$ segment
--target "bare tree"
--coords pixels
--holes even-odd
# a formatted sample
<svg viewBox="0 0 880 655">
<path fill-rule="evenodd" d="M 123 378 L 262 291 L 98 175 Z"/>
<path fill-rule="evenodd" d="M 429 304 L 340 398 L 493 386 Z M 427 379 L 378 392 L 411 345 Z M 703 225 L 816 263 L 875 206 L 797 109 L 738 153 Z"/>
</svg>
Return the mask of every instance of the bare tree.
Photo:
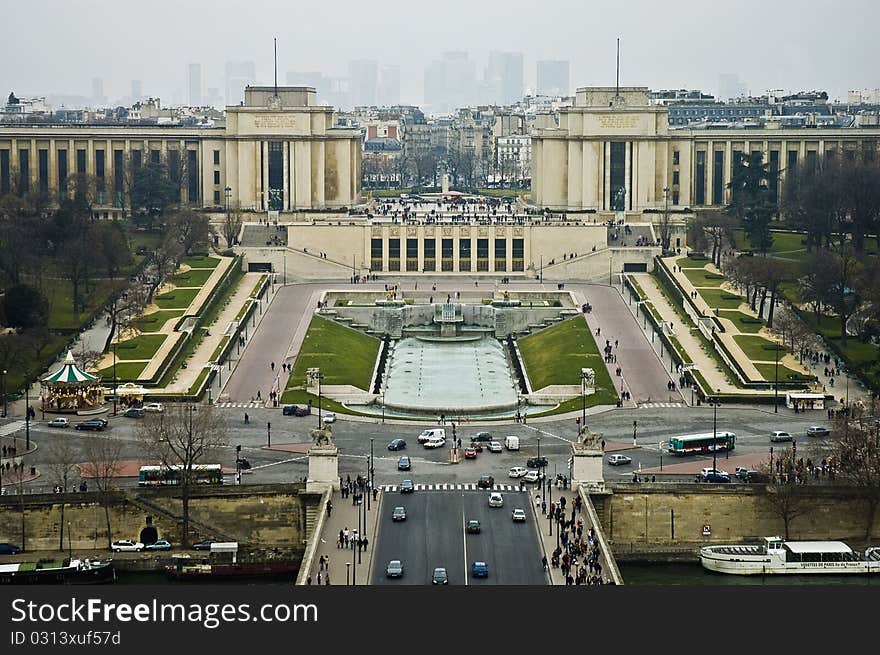
<svg viewBox="0 0 880 655">
<path fill-rule="evenodd" d="M 160 465 L 179 468 L 179 486 L 182 502 L 183 531 L 183 547 L 189 547 L 189 501 L 192 488 L 196 481 L 196 466 L 216 456 L 216 452 L 228 444 L 226 423 L 212 405 L 185 404 L 171 406 L 165 413 L 148 416 L 138 428 L 138 437 L 148 457 L 159 461 Z"/>
<path fill-rule="evenodd" d="M 84 478 L 90 478 L 96 486 L 99 496 L 99 501 L 104 509 L 106 527 L 107 547 L 112 548 L 112 531 L 109 510 L 111 494 L 115 486 L 115 481 L 121 472 L 121 465 L 122 443 L 114 439 L 95 438 L 87 441 L 85 449 L 85 461 L 82 467 L 81 474 Z"/>
<path fill-rule="evenodd" d="M 66 506 L 65 498 L 77 469 L 78 458 L 77 453 L 71 442 L 64 436 L 55 441 L 49 449 L 47 469 L 54 484 L 62 491 L 61 502 L 61 511 L 59 537 L 59 550 L 64 551 L 65 510 Z"/>
<path fill-rule="evenodd" d="M 105 342 L 103 353 L 109 352 L 113 340 L 117 334 L 123 334 L 133 327 L 134 322 L 140 315 L 149 302 L 148 289 L 138 284 L 133 284 L 112 299 L 107 308 L 107 319 L 110 325 L 110 331 Z"/>
<path fill-rule="evenodd" d="M 858 489 L 868 508 L 865 538 L 870 538 L 880 500 L 880 424 L 877 417 L 880 404 L 874 396 L 869 404 L 861 403 L 853 405 L 851 418 L 842 417 L 836 420 L 834 431 L 838 436 L 834 450 L 834 458 L 837 465 L 837 474 L 840 478 Z"/>
<path fill-rule="evenodd" d="M 232 246 L 240 231 L 243 220 L 240 204 L 236 202 L 234 206 L 228 207 L 226 213 L 223 225 L 223 235 L 228 247 Z"/>
<path fill-rule="evenodd" d="M 152 276 L 149 283 L 148 297 L 148 301 L 152 300 L 152 296 L 162 283 L 167 275 L 169 275 L 176 270 L 183 255 L 183 248 L 177 239 L 167 232 L 161 245 L 153 252 L 152 259 Z"/>
</svg>

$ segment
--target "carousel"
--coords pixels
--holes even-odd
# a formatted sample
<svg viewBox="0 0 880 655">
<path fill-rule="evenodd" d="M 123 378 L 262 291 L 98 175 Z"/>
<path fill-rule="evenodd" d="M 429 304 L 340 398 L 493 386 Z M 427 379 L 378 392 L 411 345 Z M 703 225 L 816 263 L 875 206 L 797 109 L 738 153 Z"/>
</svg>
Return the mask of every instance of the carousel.
<svg viewBox="0 0 880 655">
<path fill-rule="evenodd" d="M 77 365 L 71 351 L 69 351 L 60 369 L 41 380 L 42 390 L 42 408 L 43 412 L 88 414 L 106 411 L 103 388 L 98 377 L 88 374 Z"/>
</svg>

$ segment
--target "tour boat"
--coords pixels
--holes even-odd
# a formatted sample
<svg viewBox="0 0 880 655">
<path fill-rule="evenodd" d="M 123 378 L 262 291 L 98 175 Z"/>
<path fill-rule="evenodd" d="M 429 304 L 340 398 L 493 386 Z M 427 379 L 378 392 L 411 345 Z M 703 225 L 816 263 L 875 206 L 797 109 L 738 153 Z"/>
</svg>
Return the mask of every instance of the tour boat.
<svg viewBox="0 0 880 655">
<path fill-rule="evenodd" d="M 103 560 L 75 559 L 66 559 L 62 561 L 46 562 L 24 562 L 5 564 L 0 564 L 0 585 L 17 584 L 99 584 L 112 582 L 116 579 L 115 570 L 112 564 L 112 559 Z"/>
<path fill-rule="evenodd" d="M 868 547 L 864 553 L 855 552 L 845 543 L 838 541 L 787 541 L 778 536 L 764 537 L 764 543 L 752 544 L 705 546 L 700 549 L 700 560 L 704 568 L 716 572 L 740 575 L 789 574 L 857 574 L 880 573 L 880 547 Z"/>
</svg>

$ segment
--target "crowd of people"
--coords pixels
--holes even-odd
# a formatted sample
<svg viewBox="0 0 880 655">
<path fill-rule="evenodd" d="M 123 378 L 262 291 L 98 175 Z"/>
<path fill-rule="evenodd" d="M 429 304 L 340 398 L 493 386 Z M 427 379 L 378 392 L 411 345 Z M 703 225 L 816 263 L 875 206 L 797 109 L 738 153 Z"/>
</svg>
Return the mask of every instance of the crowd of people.
<svg viewBox="0 0 880 655">
<path fill-rule="evenodd" d="M 592 525 L 588 530 L 584 530 L 583 518 L 579 516 L 582 505 L 580 497 L 576 496 L 573 501 L 570 518 L 566 518 L 566 498 L 561 498 L 558 504 L 552 503 L 550 509 L 561 529 L 559 533 L 560 545 L 551 552 L 550 568 L 560 569 L 567 586 L 614 584 L 602 576 L 601 550 L 597 536 Z M 547 558 L 543 556 L 542 563 L 546 571 L 548 565 Z"/>
</svg>

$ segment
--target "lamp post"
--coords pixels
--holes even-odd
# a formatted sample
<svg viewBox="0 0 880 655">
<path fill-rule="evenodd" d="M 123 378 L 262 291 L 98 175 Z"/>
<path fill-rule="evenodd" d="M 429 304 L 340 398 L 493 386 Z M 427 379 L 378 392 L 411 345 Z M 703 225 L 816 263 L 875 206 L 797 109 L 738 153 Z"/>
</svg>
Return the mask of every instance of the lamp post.
<svg viewBox="0 0 880 655">
<path fill-rule="evenodd" d="M 717 395 L 712 401 L 713 411 L 713 476 L 717 473 L 717 410 L 719 404 Z M 720 394 L 720 389 L 718 391 Z"/>
<path fill-rule="evenodd" d="M 775 356 L 774 389 L 774 413 L 778 413 L 778 375 L 779 353 L 779 343 L 778 340 L 775 344 Z"/>
<path fill-rule="evenodd" d="M 240 460 L 241 444 L 236 445 L 236 484 L 241 484 L 241 458 Z"/>
<path fill-rule="evenodd" d="M 2 385 L 3 399 L 2 414 L 2 418 L 7 418 L 7 401 L 6 384 L 6 380 L 7 370 L 3 368 L 2 373 Z"/>
<path fill-rule="evenodd" d="M 582 381 L 582 416 L 581 425 L 582 429 L 586 430 L 586 385 L 587 377 L 586 372 L 582 371 L 581 377 Z"/>
<path fill-rule="evenodd" d="M 267 422 L 267 447 L 271 448 L 271 422 Z"/>
<path fill-rule="evenodd" d="M 385 390 L 383 385 L 382 396 L 382 424 L 386 423 L 385 422 Z"/>
<path fill-rule="evenodd" d="M 346 562 L 346 584 L 347 586 L 351 584 L 350 581 L 350 572 L 351 562 Z"/>
<path fill-rule="evenodd" d="M 68 541 L 68 551 L 69 559 L 72 559 L 72 555 L 71 534 L 71 523 L 72 522 L 68 521 L 68 529 L 67 533 Z"/>
<path fill-rule="evenodd" d="M 116 345 L 115 341 L 112 345 L 113 355 L 113 379 L 114 383 L 113 406 L 113 415 L 117 416 L 118 388 L 118 379 L 116 369 L 117 356 L 116 351 Z"/>
<path fill-rule="evenodd" d="M 321 429 L 322 425 L 321 395 L 321 382 L 324 378 L 324 374 L 319 370 L 317 370 L 314 375 L 318 385 L 318 429 Z"/>
<path fill-rule="evenodd" d="M 26 451 L 29 451 L 30 447 L 30 439 L 29 428 L 30 416 L 29 393 L 29 388 L 30 384 L 28 380 L 25 380 L 25 397 L 26 403 L 25 407 L 26 411 Z"/>
<path fill-rule="evenodd" d="M 548 505 L 549 513 L 548 517 L 549 531 L 549 536 L 552 537 L 553 533 L 552 529 L 553 525 L 553 521 L 554 513 L 552 509 L 552 488 L 548 482 L 546 478 L 546 472 L 545 474 L 546 467 L 542 467 L 543 477 L 543 482 L 548 489 L 549 495 L 549 501 Z"/>
<path fill-rule="evenodd" d="M 633 447 L 637 447 L 637 420 L 633 420 Z"/>
<path fill-rule="evenodd" d="M 369 472 L 370 486 L 370 493 L 374 489 L 376 484 L 374 477 L 374 456 L 373 454 L 374 438 L 370 438 L 370 468 Z M 368 510 L 370 500 L 368 493 Z"/>
</svg>

